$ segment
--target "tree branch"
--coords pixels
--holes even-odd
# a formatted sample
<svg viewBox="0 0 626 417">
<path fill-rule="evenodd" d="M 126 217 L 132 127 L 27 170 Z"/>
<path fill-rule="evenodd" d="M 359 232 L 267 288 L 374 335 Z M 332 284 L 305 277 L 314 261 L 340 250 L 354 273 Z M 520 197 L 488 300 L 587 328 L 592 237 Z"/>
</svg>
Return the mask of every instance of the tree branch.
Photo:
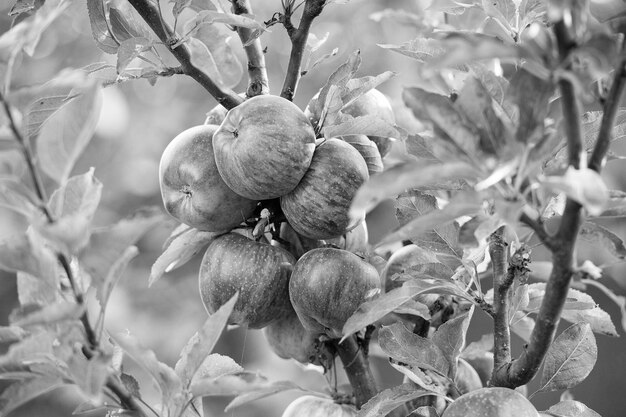
<svg viewBox="0 0 626 417">
<path fill-rule="evenodd" d="M 508 277 L 507 270 L 507 244 L 503 237 L 504 225 L 491 234 L 489 241 L 489 252 L 491 260 L 493 272 L 494 324 L 494 371 L 511 361 L 509 317 L 509 292 L 512 282 Z"/>
<path fill-rule="evenodd" d="M 242 27 L 237 27 L 237 31 L 245 50 L 248 60 L 248 71 L 249 81 L 246 93 L 247 97 L 253 97 L 258 95 L 269 94 L 269 82 L 265 63 L 265 59 L 260 40 L 258 37 L 251 41 L 253 34 L 251 29 Z M 253 14 L 249 0 L 231 0 L 232 4 L 232 9 L 234 13 L 239 15 L 244 14 Z"/>
<path fill-rule="evenodd" d="M 294 29 L 291 23 L 291 15 L 284 16 L 283 23 L 288 33 L 291 40 L 292 46 L 287 72 L 280 96 L 291 101 L 294 97 L 301 74 L 301 67 L 304 51 L 307 41 L 310 28 L 314 19 L 322 13 L 326 0 L 306 0 L 306 1 L 298 29 Z"/>
<path fill-rule="evenodd" d="M 375 381 L 366 355 L 357 340 L 353 334 L 342 343 L 336 343 L 335 345 L 339 356 L 342 362 L 355 396 L 357 410 L 378 393 Z"/>
<path fill-rule="evenodd" d="M 552 250 L 554 247 L 554 238 L 547 231 L 541 219 L 536 220 L 530 217 L 527 213 L 523 212 L 520 217 L 520 221 L 533 230 L 539 239 L 548 249 Z"/>
<path fill-rule="evenodd" d="M 552 257 L 553 269 L 547 283 L 544 297 L 531 335 L 529 344 L 521 355 L 512 362 L 494 370 L 492 385 L 512 388 L 526 384 L 535 376 L 554 338 L 573 274 L 574 250 L 581 222 L 581 205 L 568 198 L 557 234 L 553 237 Z M 559 85 L 562 97 L 562 108 L 565 132 L 567 138 L 569 165 L 579 169 L 583 146 L 580 123 L 581 117 L 580 105 L 575 93 L 574 87 L 569 80 L 561 79 Z M 558 45 L 561 61 L 565 61 L 571 49 L 576 46 L 570 35 L 569 30 L 563 21 L 559 21 L 553 26 Z"/>
<path fill-rule="evenodd" d="M 184 73 L 194 79 L 200 84 L 222 105 L 228 109 L 232 108 L 243 102 L 243 99 L 230 89 L 218 85 L 204 72 L 191 62 L 191 53 L 185 44 L 181 44 L 175 47 L 178 40 L 175 34 L 168 24 L 162 20 L 157 6 L 149 0 L 129 0 L 129 2 L 180 63 Z"/>
<path fill-rule="evenodd" d="M 626 84 L 626 60 L 622 60 L 616 70 L 611 88 L 605 100 L 603 107 L 603 116 L 597 140 L 591 157 L 588 166 L 592 169 L 599 173 L 605 162 L 604 160 L 609 148 L 612 138 L 612 131 L 622 95 Z"/>
<path fill-rule="evenodd" d="M 12 115 L 11 108 L 5 97 L 0 93 L 0 100 L 7 115 L 12 133 L 20 146 L 34 184 L 35 191 L 37 196 L 40 209 L 50 224 L 54 223 L 55 221 L 46 204 L 47 199 L 45 191 L 28 142 L 19 129 Z M 105 384 L 119 399 L 121 404 L 126 408 L 137 412 L 140 417 L 145 416 L 139 402 L 122 386 L 110 375 Z M 93 351 L 97 349 L 98 345 L 98 340 L 89 320 L 87 310 L 81 315 L 80 320 L 84 327 L 87 343 L 84 347 L 83 351 L 88 360 L 93 356 Z M 81 306 L 85 304 L 83 295 L 77 287 L 70 263 L 65 254 L 57 251 L 56 256 L 64 271 L 70 283 L 77 304 Z"/>
</svg>

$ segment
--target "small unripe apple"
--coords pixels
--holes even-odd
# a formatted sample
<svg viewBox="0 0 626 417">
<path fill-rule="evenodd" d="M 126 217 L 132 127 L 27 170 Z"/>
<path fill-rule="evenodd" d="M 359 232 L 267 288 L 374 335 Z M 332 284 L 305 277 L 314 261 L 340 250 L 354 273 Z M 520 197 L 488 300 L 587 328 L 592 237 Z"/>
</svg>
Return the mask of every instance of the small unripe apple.
<svg viewBox="0 0 626 417">
<path fill-rule="evenodd" d="M 300 397 L 288 405 L 281 417 L 354 417 L 358 414 L 356 408 L 350 405 L 344 404 L 337 404 L 332 399 L 319 397 L 309 395 Z"/>
<path fill-rule="evenodd" d="M 264 95 L 251 98 L 229 111 L 213 138 L 216 163 L 219 171 L 227 185 L 237 193 L 247 198 L 261 200 L 276 198 L 288 193 L 296 187 L 309 167 L 315 148 L 315 134 L 311 125 L 304 113 L 292 102 L 277 96 Z"/>
<path fill-rule="evenodd" d="M 316 148 L 310 167 L 296 188 L 291 192 L 281 197 L 280 203 L 285 216 L 293 228 L 300 234 L 313 239 L 328 239 L 340 236 L 358 224 L 363 219 L 350 219 L 349 210 L 353 198 L 359 188 L 369 177 L 366 163 L 356 149 L 341 140 L 333 138 L 325 141 Z"/>
<path fill-rule="evenodd" d="M 465 394 L 472 391 L 483 388 L 483 385 L 480 377 L 477 372 L 468 362 L 461 358 L 458 359 L 457 369 L 455 377 L 455 383 L 461 394 Z"/>
<path fill-rule="evenodd" d="M 169 214 L 186 224 L 200 230 L 218 232 L 230 230 L 250 217 L 258 202 L 238 195 L 228 187 L 221 177 L 215 164 L 212 141 L 212 136 L 218 127 L 214 125 L 202 125 L 187 129 L 175 137 L 165 149 L 160 160 L 159 175 L 161 193 L 165 208 Z"/>
<path fill-rule="evenodd" d="M 283 317 L 291 311 L 288 291 L 289 279 L 295 259 L 290 253 L 278 247 L 255 241 L 236 233 L 229 233 L 215 239 L 209 246 L 203 257 L 199 273 L 199 284 L 201 297 L 205 307 L 211 315 L 239 291 L 239 296 L 229 320 L 229 324 L 246 325 L 251 328 L 261 328 L 275 320 Z"/>
<path fill-rule="evenodd" d="M 333 248 L 318 248 L 308 252 L 299 259 L 294 268 L 289 285 L 289 293 L 292 304 L 301 322 L 306 329 L 317 334 L 325 334 L 332 338 L 341 338 L 344 324 L 360 305 L 374 295 L 377 289 L 380 289 L 380 278 L 376 269 L 356 255 L 347 251 Z"/>
<path fill-rule="evenodd" d="M 382 172 L 384 168 L 381 155 L 376 144 L 365 135 L 350 135 L 341 137 L 341 139 L 353 146 L 361 155 L 367 164 L 369 176 Z"/>
<path fill-rule="evenodd" d="M 523 395 L 516 391 L 511 389 L 498 387 L 491 387 L 472 391 L 463 395 L 450 404 L 441 417 L 539 417 L 539 413 L 533 405 Z"/>
<path fill-rule="evenodd" d="M 396 122 L 394 113 L 390 103 L 386 96 L 376 89 L 372 89 L 360 97 L 353 103 L 342 110 L 342 111 L 355 117 L 370 115 L 378 118 L 392 125 Z M 369 138 L 377 145 L 382 157 L 385 157 L 391 149 L 393 143 L 390 138 L 370 135 Z"/>
</svg>

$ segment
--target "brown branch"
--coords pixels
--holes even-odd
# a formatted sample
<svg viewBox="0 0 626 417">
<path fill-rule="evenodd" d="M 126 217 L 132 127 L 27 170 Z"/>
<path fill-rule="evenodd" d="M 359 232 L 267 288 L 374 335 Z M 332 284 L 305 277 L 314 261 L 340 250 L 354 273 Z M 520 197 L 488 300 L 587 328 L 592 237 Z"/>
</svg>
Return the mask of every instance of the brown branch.
<svg viewBox="0 0 626 417">
<path fill-rule="evenodd" d="M 335 343 L 338 354 L 342 362 L 355 396 L 356 406 L 359 409 L 368 401 L 378 393 L 375 381 L 369 365 L 368 359 L 354 335 L 347 338 L 341 343 Z"/>
<path fill-rule="evenodd" d="M 260 40 L 257 36 L 253 41 L 249 40 L 254 36 L 252 29 L 241 27 L 237 27 L 237 31 L 245 50 L 248 60 L 248 71 L 249 81 L 246 93 L 247 97 L 253 97 L 258 95 L 269 94 L 269 82 L 266 68 L 265 59 Z M 231 0 L 232 4 L 232 9 L 235 14 L 252 14 L 250 0 Z"/>
<path fill-rule="evenodd" d="M 539 219 L 534 219 L 530 217 L 527 213 L 522 213 L 520 217 L 520 221 L 533 230 L 541 242 L 549 249 L 554 249 L 554 238 L 549 234 L 545 228 L 544 223 Z"/>
<path fill-rule="evenodd" d="M 192 63 L 190 51 L 184 43 L 174 47 L 178 40 L 174 32 L 162 18 L 158 8 L 154 3 L 149 0 L 129 0 L 129 2 L 180 63 L 184 73 L 194 79 L 201 85 L 222 105 L 228 109 L 232 108 L 243 102 L 243 99 L 236 94 L 233 90 L 223 87 L 217 84 L 203 71 Z"/>
<path fill-rule="evenodd" d="M 597 140 L 591 157 L 588 166 L 592 169 L 599 173 L 605 162 L 604 160 L 609 148 L 612 138 L 612 131 L 622 95 L 626 84 L 626 60 L 622 60 L 616 70 L 611 88 L 603 104 L 603 116 Z"/>
<path fill-rule="evenodd" d="M 289 100 L 293 100 L 301 74 L 301 67 L 303 56 L 309 33 L 310 28 L 314 19 L 320 15 L 325 5 L 326 0 L 306 0 L 298 28 L 294 29 L 291 23 L 291 15 L 284 16 L 283 23 L 291 40 L 292 46 L 287 72 L 280 96 Z"/>
<path fill-rule="evenodd" d="M 509 292 L 512 282 L 508 279 L 507 268 L 507 244 L 503 237 L 504 225 L 491 234 L 489 241 L 489 252 L 491 260 L 493 273 L 493 294 L 494 300 L 493 304 L 494 312 L 494 371 L 511 361 L 511 352 L 509 318 L 509 307 L 510 301 Z"/>
<path fill-rule="evenodd" d="M 573 274 L 574 250 L 581 222 L 581 205 L 568 198 L 558 231 L 553 240 L 552 255 L 553 269 L 546 285 L 545 294 L 530 338 L 530 342 L 522 354 L 512 362 L 495 370 L 492 380 L 492 385 L 512 388 L 526 384 L 536 375 L 554 338 Z M 580 123 L 581 119 L 580 105 L 575 93 L 574 86 L 567 79 L 560 79 L 559 84 L 562 97 L 562 110 L 568 147 L 569 165 L 579 169 L 583 146 Z M 570 50 L 576 46 L 570 35 L 569 30 L 563 21 L 555 23 L 554 30 L 562 63 L 566 60 Z"/>
</svg>

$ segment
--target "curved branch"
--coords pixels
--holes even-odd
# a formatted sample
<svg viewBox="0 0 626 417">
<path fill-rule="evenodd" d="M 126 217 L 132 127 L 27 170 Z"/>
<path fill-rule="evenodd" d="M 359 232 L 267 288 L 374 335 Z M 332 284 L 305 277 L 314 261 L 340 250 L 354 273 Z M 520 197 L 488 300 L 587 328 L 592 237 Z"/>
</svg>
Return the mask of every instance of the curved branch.
<svg viewBox="0 0 626 417">
<path fill-rule="evenodd" d="M 128 0 L 129 2 L 180 63 L 184 73 L 194 79 L 200 84 L 222 105 L 228 109 L 233 108 L 244 101 L 232 90 L 218 85 L 204 72 L 191 62 L 191 54 L 187 46 L 183 44 L 173 47 L 176 43 L 176 37 L 174 31 L 162 19 L 157 6 L 149 0 Z"/>
<path fill-rule="evenodd" d="M 291 40 L 292 46 L 287 72 L 280 96 L 291 101 L 294 97 L 301 74 L 301 66 L 310 28 L 314 19 L 320 15 L 325 5 L 326 0 L 306 0 L 302 16 L 298 28 L 294 29 L 291 23 L 291 15 L 284 16 L 283 22 Z"/>
<path fill-rule="evenodd" d="M 258 95 L 269 94 L 269 82 L 266 68 L 265 59 L 260 40 L 258 37 L 251 41 L 253 34 L 251 29 L 241 27 L 237 27 L 237 31 L 245 50 L 248 60 L 248 71 L 249 81 L 246 93 L 247 97 L 253 97 Z M 253 14 L 249 0 L 231 0 L 233 12 L 238 15 L 243 14 Z"/>
</svg>

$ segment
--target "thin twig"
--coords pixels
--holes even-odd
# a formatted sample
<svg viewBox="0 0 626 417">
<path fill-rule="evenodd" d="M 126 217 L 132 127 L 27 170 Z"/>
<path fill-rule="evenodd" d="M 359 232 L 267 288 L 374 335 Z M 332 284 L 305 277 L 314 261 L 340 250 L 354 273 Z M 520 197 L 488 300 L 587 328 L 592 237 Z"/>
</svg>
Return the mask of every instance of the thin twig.
<svg viewBox="0 0 626 417">
<path fill-rule="evenodd" d="M 553 237 L 548 233 L 543 222 L 539 219 L 536 220 L 531 218 L 527 213 L 522 213 L 520 217 L 520 221 L 532 229 L 539 239 L 547 248 L 552 249 L 554 245 Z"/>
<path fill-rule="evenodd" d="M 232 108 L 243 102 L 243 99 L 230 89 L 219 85 L 203 71 L 192 63 L 190 50 L 184 43 L 174 47 L 178 41 L 175 33 L 161 17 L 158 7 L 154 3 L 149 0 L 129 0 L 129 2 L 180 63 L 184 73 L 194 79 L 201 85 L 221 104 L 228 109 Z"/>
<path fill-rule="evenodd" d="M 626 60 L 622 60 L 616 70 L 611 88 L 603 104 L 603 117 L 595 146 L 588 165 L 590 169 L 592 169 L 599 173 L 604 165 L 604 161 L 612 139 L 612 131 L 622 95 L 626 84 Z"/>
<path fill-rule="evenodd" d="M 269 82 L 266 68 L 265 59 L 260 40 L 257 36 L 253 41 L 249 41 L 254 35 L 251 29 L 243 27 L 237 27 L 237 31 L 245 50 L 248 60 L 248 73 L 249 81 L 246 96 L 253 97 L 258 95 L 269 94 Z M 252 9 L 249 0 L 231 0 L 233 12 L 238 15 L 243 14 L 252 14 Z"/>
<path fill-rule="evenodd" d="M 287 72 L 281 92 L 281 96 L 289 100 L 293 100 L 301 74 L 301 66 L 305 48 L 312 23 L 315 18 L 320 15 L 325 5 L 326 0 L 306 0 L 298 28 L 294 29 L 291 23 L 290 15 L 284 16 L 283 23 L 291 40 L 292 46 Z"/>
</svg>

